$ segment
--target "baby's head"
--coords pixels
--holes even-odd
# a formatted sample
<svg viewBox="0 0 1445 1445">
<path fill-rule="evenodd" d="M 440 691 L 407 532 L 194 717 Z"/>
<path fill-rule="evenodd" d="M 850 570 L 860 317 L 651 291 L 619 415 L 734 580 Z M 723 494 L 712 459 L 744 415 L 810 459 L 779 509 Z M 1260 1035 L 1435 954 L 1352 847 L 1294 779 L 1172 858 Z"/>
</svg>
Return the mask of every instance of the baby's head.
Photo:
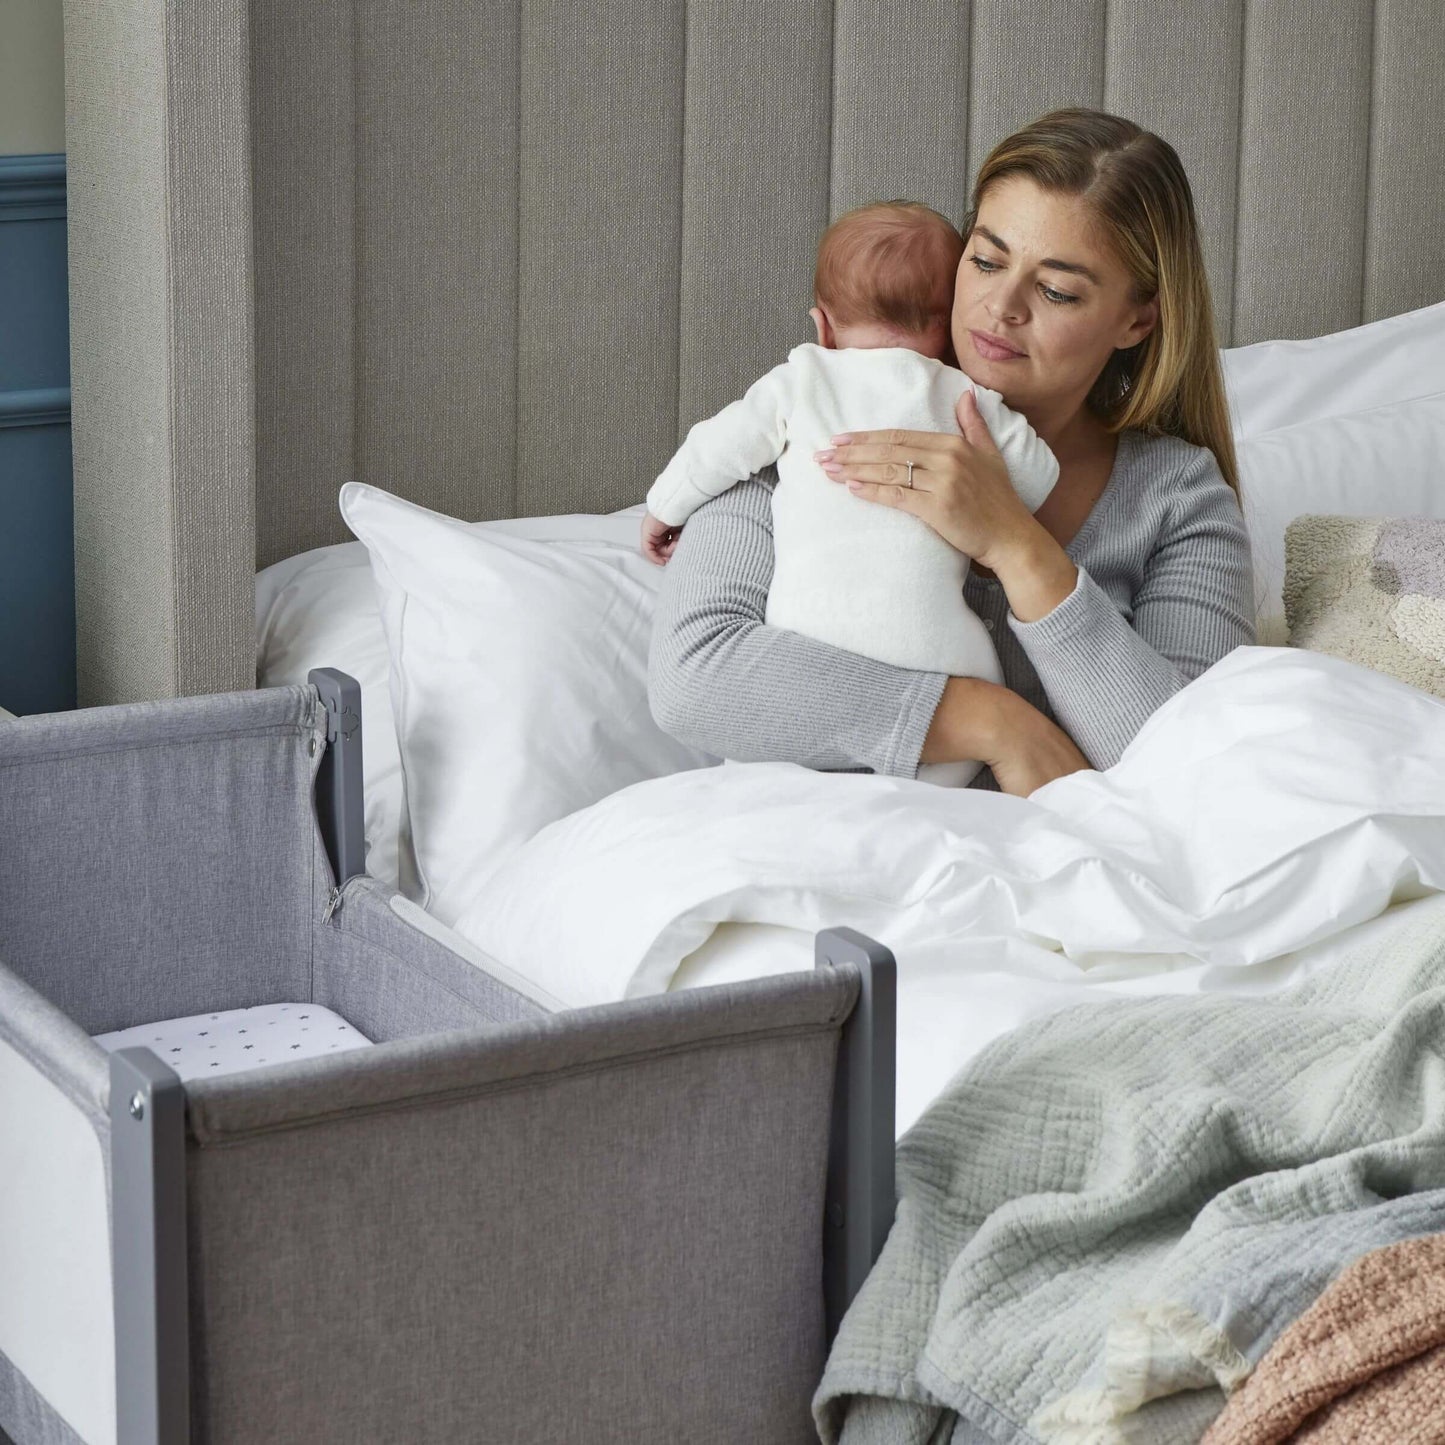
<svg viewBox="0 0 1445 1445">
<path fill-rule="evenodd" d="M 830 226 L 820 241 L 815 272 L 815 305 L 811 312 L 821 347 L 905 347 L 937 359 L 946 353 L 956 273 L 965 247 L 958 230 L 942 215 L 923 204 L 899 200 L 873 203 L 848 212 Z"/>
</svg>

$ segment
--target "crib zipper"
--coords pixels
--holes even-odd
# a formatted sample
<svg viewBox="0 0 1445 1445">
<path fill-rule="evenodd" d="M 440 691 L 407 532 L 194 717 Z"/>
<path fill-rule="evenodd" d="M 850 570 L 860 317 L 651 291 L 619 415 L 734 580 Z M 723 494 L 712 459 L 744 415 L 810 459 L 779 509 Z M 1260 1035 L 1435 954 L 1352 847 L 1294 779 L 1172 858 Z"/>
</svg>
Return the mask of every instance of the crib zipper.
<svg viewBox="0 0 1445 1445">
<path fill-rule="evenodd" d="M 329 891 L 327 900 L 322 917 L 323 924 L 330 923 L 333 918 L 340 910 L 343 905 L 346 890 L 356 883 L 360 882 L 365 875 L 359 874 L 349 879 L 339 887 L 334 887 Z"/>
</svg>

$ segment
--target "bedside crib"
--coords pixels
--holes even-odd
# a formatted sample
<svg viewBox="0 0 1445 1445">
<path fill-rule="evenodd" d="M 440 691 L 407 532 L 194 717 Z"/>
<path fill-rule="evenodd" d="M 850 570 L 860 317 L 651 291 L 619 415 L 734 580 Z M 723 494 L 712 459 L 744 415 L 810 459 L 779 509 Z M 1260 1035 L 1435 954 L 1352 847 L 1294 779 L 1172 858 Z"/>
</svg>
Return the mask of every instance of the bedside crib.
<svg viewBox="0 0 1445 1445">
<path fill-rule="evenodd" d="M 847 929 L 818 934 L 818 971 L 552 1016 L 406 919 L 383 887 L 359 872 L 359 699 L 350 678 L 317 671 L 311 685 L 40 716 L 0 726 L 0 1279 L 0 1429 L 20 1445 L 396 1440 L 805 1441 L 827 1336 L 882 1244 L 892 1213 L 892 961 L 886 950 Z M 170 1038 L 108 1054 L 91 1035 L 184 1016 L 256 1019 L 283 1002 L 312 1019 L 334 1015 L 373 1043 L 250 1069 L 178 1078 Z"/>
</svg>

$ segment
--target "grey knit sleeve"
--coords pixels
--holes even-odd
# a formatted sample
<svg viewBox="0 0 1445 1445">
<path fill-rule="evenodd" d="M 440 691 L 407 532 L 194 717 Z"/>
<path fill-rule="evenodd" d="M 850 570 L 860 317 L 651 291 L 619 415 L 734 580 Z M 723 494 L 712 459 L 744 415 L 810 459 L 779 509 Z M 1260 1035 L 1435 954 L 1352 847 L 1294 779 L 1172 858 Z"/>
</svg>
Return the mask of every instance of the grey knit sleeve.
<svg viewBox="0 0 1445 1445">
<path fill-rule="evenodd" d="M 1144 563 L 1132 600 L 1130 621 L 1081 565 L 1075 590 L 1044 617 L 1026 625 L 1009 613 L 1008 622 L 1037 673 L 1056 718 L 1096 768 L 1113 766 L 1145 721 L 1164 701 L 1235 648 L 1255 642 L 1251 556 L 1242 513 L 1211 452 L 1188 446 L 1178 472 L 1170 480 L 1165 518 Z"/>
<path fill-rule="evenodd" d="M 773 567 L 771 494 L 777 471 L 770 467 L 705 503 L 691 516 L 666 567 L 657 599 L 649 656 L 648 688 L 651 714 L 664 731 L 698 748 L 735 761 L 786 761 L 821 770 L 864 770 L 904 777 L 915 777 L 923 742 L 948 675 L 894 667 L 763 622 Z"/>
</svg>

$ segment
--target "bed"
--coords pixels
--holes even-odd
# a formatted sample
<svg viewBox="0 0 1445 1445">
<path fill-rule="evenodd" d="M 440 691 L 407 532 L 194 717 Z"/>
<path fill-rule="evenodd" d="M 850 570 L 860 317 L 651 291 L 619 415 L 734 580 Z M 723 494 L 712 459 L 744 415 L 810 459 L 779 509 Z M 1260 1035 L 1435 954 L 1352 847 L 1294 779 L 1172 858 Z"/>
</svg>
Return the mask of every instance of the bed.
<svg viewBox="0 0 1445 1445">
<path fill-rule="evenodd" d="M 643 585 L 618 558 L 642 493 L 692 421 L 718 408 L 800 339 L 815 236 L 831 215 L 876 195 L 908 195 L 956 216 L 986 149 L 1015 125 L 1059 103 L 1102 104 L 1156 128 L 1177 146 L 1196 190 L 1260 571 L 1261 642 L 1283 642 L 1285 524 L 1298 515 L 1445 515 L 1438 475 L 1442 243 L 1435 183 L 1445 151 L 1433 60 L 1445 47 L 1438 6 L 1332 0 L 1327 12 L 1267 4 L 1194 6 L 1185 25 L 1169 4 L 911 5 L 898 14 L 855 5 L 609 4 L 601 10 L 466 5 L 68 4 L 66 20 L 80 700 L 86 705 L 238 689 L 331 665 L 361 676 L 373 722 L 392 710 L 367 562 L 337 508 L 347 483 L 357 510 L 468 546 L 485 523 L 490 585 L 515 600 L 537 546 L 567 553 L 584 614 L 588 581 L 610 566 L 641 616 Z M 444 802 L 452 774 L 411 769 L 405 808 L 395 790 L 407 738 L 373 726 L 367 809 L 371 870 L 411 894 L 416 924 L 443 930 L 510 987 L 525 920 L 484 912 L 491 869 L 418 870 L 406 820 Z M 716 918 L 694 902 L 669 906 L 662 990 L 793 970 L 810 963 L 807 913 Z M 1063 997 L 1041 976 L 1038 991 L 997 1006 L 955 1054 L 899 1081 L 903 1128 L 966 1058 Z M 480 762 L 533 830 L 601 799 L 567 795 L 539 820 L 537 773 L 507 769 L 536 712 L 517 715 Z M 426 697 L 452 699 L 462 725 L 494 725 L 484 673 L 464 698 L 437 652 Z M 1328 939 L 1306 926 L 1254 976 L 1282 988 Z M 650 753 L 616 787 L 715 770 Z M 592 1003 L 554 976 L 520 982 L 542 1006 Z M 1180 993 L 1228 984 L 1222 971 L 1170 971 Z M 636 948 L 619 915 L 609 937 L 623 968 Z M 567 934 L 553 962 L 581 958 L 588 940 Z M 303 619 L 332 627 L 316 657 Z M 1341 461 L 1374 458 L 1372 487 Z M 777 779 L 737 780 L 766 803 Z M 485 655 L 524 679 L 526 656 Z M 880 915 L 874 937 L 907 936 Z"/>
</svg>

